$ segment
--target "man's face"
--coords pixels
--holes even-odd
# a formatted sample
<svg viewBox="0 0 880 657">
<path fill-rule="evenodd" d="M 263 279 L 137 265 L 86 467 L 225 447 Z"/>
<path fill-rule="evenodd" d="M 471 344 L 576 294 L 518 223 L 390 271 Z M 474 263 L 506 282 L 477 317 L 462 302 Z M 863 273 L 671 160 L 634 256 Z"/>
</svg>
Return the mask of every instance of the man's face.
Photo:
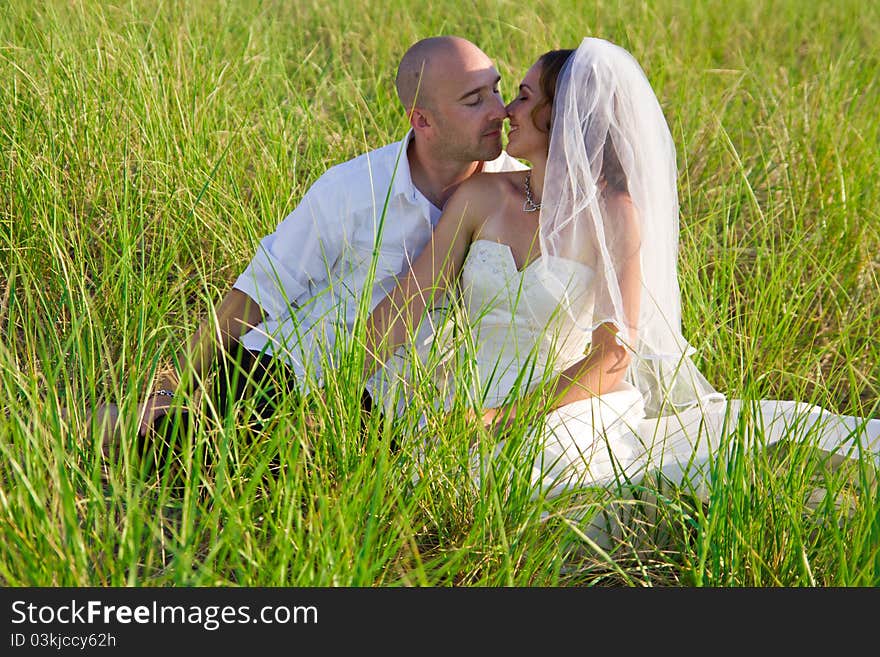
<svg viewBox="0 0 880 657">
<path fill-rule="evenodd" d="M 438 158 L 458 162 L 488 161 L 498 157 L 502 149 L 502 129 L 506 111 L 498 87 L 500 76 L 491 61 L 479 49 L 472 52 L 461 53 L 457 62 L 450 62 L 444 67 L 440 61 L 432 66 L 429 108 L 426 112 L 432 122 L 430 140 Z"/>
</svg>

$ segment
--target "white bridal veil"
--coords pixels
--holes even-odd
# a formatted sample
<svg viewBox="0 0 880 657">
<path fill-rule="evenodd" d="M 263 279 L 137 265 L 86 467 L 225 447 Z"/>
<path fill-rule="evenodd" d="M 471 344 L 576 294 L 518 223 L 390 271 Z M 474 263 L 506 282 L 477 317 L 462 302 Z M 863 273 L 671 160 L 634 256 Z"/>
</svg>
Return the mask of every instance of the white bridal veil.
<svg viewBox="0 0 880 657">
<path fill-rule="evenodd" d="M 541 215 L 540 239 L 542 253 L 587 264 L 595 273 L 595 302 L 590 313 L 573 301 L 565 307 L 582 329 L 588 332 L 606 322 L 618 328 L 618 339 L 630 348 L 634 357 L 626 378 L 644 394 L 648 416 L 663 415 L 710 399 L 721 398 L 689 359 L 694 350 L 682 336 L 680 296 L 677 274 L 679 223 L 676 152 L 666 120 L 644 71 L 627 51 L 603 39 L 585 38 L 563 67 L 557 81 Z M 545 270 L 545 280 L 553 280 L 552 270 Z"/>
</svg>

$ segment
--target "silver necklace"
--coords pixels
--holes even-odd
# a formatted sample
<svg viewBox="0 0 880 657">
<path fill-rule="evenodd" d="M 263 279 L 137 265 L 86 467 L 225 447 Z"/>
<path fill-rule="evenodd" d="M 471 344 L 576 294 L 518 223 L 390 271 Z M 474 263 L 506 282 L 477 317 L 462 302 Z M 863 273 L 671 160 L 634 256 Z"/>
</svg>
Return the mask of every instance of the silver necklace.
<svg viewBox="0 0 880 657">
<path fill-rule="evenodd" d="M 526 199 L 523 204 L 523 212 L 534 212 L 540 210 L 542 206 L 542 203 L 535 203 L 532 196 L 532 192 L 530 184 L 530 172 L 527 172 L 525 179 L 525 187 Z"/>
</svg>

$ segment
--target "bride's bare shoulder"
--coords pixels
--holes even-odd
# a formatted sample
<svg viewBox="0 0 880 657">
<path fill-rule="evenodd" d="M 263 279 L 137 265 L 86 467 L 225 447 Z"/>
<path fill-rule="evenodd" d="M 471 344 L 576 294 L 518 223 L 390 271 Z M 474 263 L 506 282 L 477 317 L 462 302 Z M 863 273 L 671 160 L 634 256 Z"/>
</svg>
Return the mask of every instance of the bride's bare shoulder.
<svg viewBox="0 0 880 657">
<path fill-rule="evenodd" d="M 522 186 L 525 173 L 521 171 L 503 172 L 479 173 L 475 174 L 462 183 L 456 191 L 452 198 L 459 202 L 465 201 L 470 205 L 476 204 L 482 207 L 499 207 L 513 193 Z"/>
</svg>

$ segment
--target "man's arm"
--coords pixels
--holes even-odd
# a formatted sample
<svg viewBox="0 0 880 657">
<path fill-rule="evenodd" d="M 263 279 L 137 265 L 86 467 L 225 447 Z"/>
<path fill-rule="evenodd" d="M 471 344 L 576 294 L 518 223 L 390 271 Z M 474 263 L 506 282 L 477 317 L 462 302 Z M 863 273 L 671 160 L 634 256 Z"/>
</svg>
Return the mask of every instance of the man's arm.
<svg viewBox="0 0 880 657">
<path fill-rule="evenodd" d="M 223 350 L 228 350 L 234 341 L 240 338 L 253 327 L 262 321 L 264 314 L 259 305 L 249 296 L 240 290 L 233 288 L 223 298 L 214 315 L 210 315 L 204 320 L 188 342 L 183 362 L 188 363 L 197 379 L 201 380 L 208 372 L 216 357 L 218 346 Z"/>
<path fill-rule="evenodd" d="M 264 313 L 260 306 L 250 297 L 240 290 L 233 288 L 224 297 L 214 313 L 207 317 L 188 341 L 181 362 L 192 371 L 194 381 L 199 382 L 205 377 L 216 358 L 219 349 L 228 350 L 234 342 L 262 320 Z M 144 436 L 154 421 L 166 413 L 171 404 L 170 396 L 153 394 L 148 396 L 141 406 L 139 414 L 140 420 L 139 432 Z M 177 391 L 181 377 L 176 373 L 159 377 L 157 381 L 157 390 Z"/>
</svg>

